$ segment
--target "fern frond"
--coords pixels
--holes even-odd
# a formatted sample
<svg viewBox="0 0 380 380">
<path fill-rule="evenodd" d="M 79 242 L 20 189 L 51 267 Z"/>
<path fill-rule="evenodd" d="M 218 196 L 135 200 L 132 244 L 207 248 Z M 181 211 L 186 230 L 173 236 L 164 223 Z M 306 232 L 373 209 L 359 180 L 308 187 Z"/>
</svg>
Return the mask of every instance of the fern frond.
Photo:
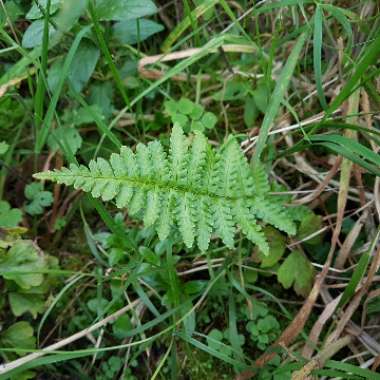
<svg viewBox="0 0 380 380">
<path fill-rule="evenodd" d="M 176 227 L 187 247 L 192 247 L 195 240 L 202 251 L 207 250 L 212 234 L 220 237 L 226 246 L 233 248 L 235 234 L 238 229 L 264 252 L 269 250 L 261 227 L 257 222 L 257 218 L 290 234 L 295 234 L 295 227 L 290 213 L 276 200 L 274 203 L 269 194 L 269 185 L 263 168 L 251 169 L 236 140 L 231 137 L 221 149 L 213 149 L 203 134 L 197 133 L 191 137 L 185 136 L 181 128 L 175 124 L 171 135 L 169 154 L 167 154 L 158 140 L 145 145 L 138 144 L 134 153 L 129 147 L 122 147 L 119 154 L 113 153 L 108 161 L 102 158 L 90 161 L 88 167 L 81 165 L 72 165 L 68 168 L 35 174 L 35 178 L 42 180 L 49 180 L 62 184 L 71 185 L 105 201 L 113 200 L 118 208 L 128 208 L 130 214 L 141 218 L 146 226 L 153 226 L 162 240 L 168 237 L 172 228 Z"/>
<path fill-rule="evenodd" d="M 289 223 L 291 220 L 289 215 L 284 207 L 280 204 L 262 196 L 260 196 L 255 198 L 252 202 L 252 208 L 257 217 L 268 223 L 289 234 L 289 235 L 293 235 L 296 233 L 296 229 L 294 223 Z"/>
<path fill-rule="evenodd" d="M 266 195 L 270 191 L 270 187 L 267 175 L 264 166 L 261 162 L 255 162 L 252 168 L 252 173 L 254 184 L 254 188 L 256 195 Z"/>
<path fill-rule="evenodd" d="M 248 238 L 259 247 L 260 250 L 265 254 L 269 254 L 269 246 L 267 242 L 264 234 L 261 229 L 261 226 L 257 224 L 254 215 L 250 209 L 244 204 L 243 204 L 242 200 L 237 200 L 235 203 L 235 213 L 237 221 L 243 233 L 245 233 Z"/>
</svg>

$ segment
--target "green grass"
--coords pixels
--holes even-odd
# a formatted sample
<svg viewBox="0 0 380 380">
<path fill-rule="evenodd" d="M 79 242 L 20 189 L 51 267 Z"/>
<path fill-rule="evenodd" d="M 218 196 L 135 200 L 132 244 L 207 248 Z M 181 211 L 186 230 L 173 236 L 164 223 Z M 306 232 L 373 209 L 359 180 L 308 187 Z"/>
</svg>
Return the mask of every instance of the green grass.
<svg viewBox="0 0 380 380">
<path fill-rule="evenodd" d="M 378 356 L 376 322 L 380 302 L 375 274 L 378 255 L 380 150 L 379 98 L 380 17 L 376 2 L 292 0 L 266 1 L 189 0 L 174 2 L 155 0 L 45 0 L 7 0 L 0 4 L 0 379 L 67 378 L 104 380 L 113 379 L 222 379 L 249 378 L 287 380 L 298 371 L 310 371 L 319 378 L 375 379 L 379 376 L 371 366 Z M 213 234 L 207 251 L 187 247 L 175 225 L 161 242 L 154 227 L 143 228 L 143 215 L 130 216 L 129 212 L 62 185 L 34 181 L 33 174 L 75 164 L 86 165 L 97 156 L 107 159 L 126 145 L 134 151 L 138 144 L 159 141 L 168 153 L 173 125 L 179 124 L 191 138 L 200 128 L 217 152 L 233 134 L 246 156 L 254 183 L 286 207 L 297 229 L 291 236 L 259 221 L 270 250 L 262 253 L 237 227 L 234 245 L 229 248 Z M 295 329 L 287 347 L 279 347 L 275 342 L 297 316 L 335 243 L 334 255 L 322 292 L 302 329 Z M 224 180 L 209 186 L 207 167 L 199 180 L 208 191 L 222 193 L 245 175 L 243 170 L 230 172 L 226 162 Z M 171 205 L 174 220 L 198 221 L 200 206 L 195 200 L 191 211 Z M 315 337 L 309 335 L 329 301 L 338 297 L 337 306 Z M 139 60 L 161 54 L 161 58 L 144 67 L 150 75 L 139 73 Z M 334 268 L 336 258 L 348 247 L 350 252 L 343 268 Z M 218 230 L 232 231 L 227 214 L 216 222 Z M 343 165 L 328 179 L 337 157 L 343 157 Z M 180 169 L 185 174 L 192 166 L 186 161 L 195 156 L 186 156 Z M 354 242 L 350 232 L 365 220 Z M 364 295 L 358 291 L 364 282 L 369 289 Z M 180 182 L 185 177 L 165 170 Z M 309 340 L 314 352 L 303 350 Z M 164 60 L 171 53 L 179 54 L 171 60 Z M 346 324 L 341 335 L 333 332 Z M 165 174 L 151 183 L 165 181 Z"/>
</svg>

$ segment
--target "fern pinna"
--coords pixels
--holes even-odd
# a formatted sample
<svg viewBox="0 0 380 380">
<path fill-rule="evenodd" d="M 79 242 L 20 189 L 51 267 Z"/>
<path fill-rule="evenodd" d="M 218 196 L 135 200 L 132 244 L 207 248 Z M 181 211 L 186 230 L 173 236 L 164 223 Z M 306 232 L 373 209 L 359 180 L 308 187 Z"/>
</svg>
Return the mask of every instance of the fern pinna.
<svg viewBox="0 0 380 380">
<path fill-rule="evenodd" d="M 138 144 L 135 153 L 128 147 L 122 147 L 119 154 L 113 153 L 108 161 L 102 158 L 90 161 L 88 168 L 82 165 L 74 165 L 60 170 L 48 171 L 35 174 L 35 178 L 42 180 L 50 180 L 89 192 L 96 198 L 100 197 L 105 201 L 114 200 L 118 208 L 128 207 L 130 215 L 141 215 L 146 226 L 154 226 L 161 240 L 167 238 L 172 227 L 177 227 L 187 247 L 192 247 L 195 240 L 202 251 L 207 250 L 212 235 L 219 236 L 227 246 L 232 248 L 237 227 L 266 254 L 269 248 L 261 227 L 257 222 L 257 218 L 290 234 L 295 234 L 295 225 L 283 206 L 269 194 L 269 186 L 266 175 L 262 168 L 251 169 L 235 138 L 231 137 L 223 147 L 217 150 L 211 147 L 204 135 L 199 132 L 189 137 L 185 136 L 181 128 L 175 124 L 171 133 L 169 154 L 166 154 L 160 142 L 154 141 L 147 144 Z"/>
</svg>

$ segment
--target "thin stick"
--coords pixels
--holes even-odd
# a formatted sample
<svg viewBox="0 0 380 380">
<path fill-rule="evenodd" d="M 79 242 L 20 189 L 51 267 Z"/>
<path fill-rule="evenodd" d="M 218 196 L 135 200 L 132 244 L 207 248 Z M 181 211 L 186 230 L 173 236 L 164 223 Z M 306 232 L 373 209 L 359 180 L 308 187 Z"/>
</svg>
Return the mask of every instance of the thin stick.
<svg viewBox="0 0 380 380">
<path fill-rule="evenodd" d="M 37 352 L 32 353 L 13 361 L 5 364 L 0 365 L 0 375 L 4 374 L 21 366 L 26 364 L 51 352 L 55 351 L 76 341 L 86 336 L 96 330 L 108 324 L 113 322 L 128 311 L 134 308 L 142 302 L 138 299 L 125 306 L 114 313 L 96 323 L 91 326 L 80 331 L 58 342 L 46 347 L 41 350 Z"/>
</svg>

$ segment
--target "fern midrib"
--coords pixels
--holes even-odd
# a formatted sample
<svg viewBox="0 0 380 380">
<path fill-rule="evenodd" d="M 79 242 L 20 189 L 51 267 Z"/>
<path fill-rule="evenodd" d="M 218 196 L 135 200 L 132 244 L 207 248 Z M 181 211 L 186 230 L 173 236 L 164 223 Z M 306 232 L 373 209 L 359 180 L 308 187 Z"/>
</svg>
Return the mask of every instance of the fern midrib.
<svg viewBox="0 0 380 380">
<path fill-rule="evenodd" d="M 164 191 L 168 192 L 171 190 L 181 193 L 190 193 L 196 196 L 205 196 L 216 199 L 225 199 L 229 201 L 235 201 L 243 199 L 248 200 L 252 200 L 258 197 L 254 195 L 230 196 L 211 192 L 200 189 L 193 186 L 182 186 L 175 182 L 171 181 L 164 182 L 156 181 L 142 180 L 141 177 L 129 177 L 125 176 L 121 177 L 107 176 L 100 176 L 86 175 L 80 174 L 82 175 L 76 175 L 75 177 L 87 178 L 91 180 L 99 180 L 124 182 L 129 183 L 132 187 L 139 188 L 147 188 L 153 190 L 156 188 L 162 189 Z M 57 177 L 59 176 L 64 177 L 73 177 L 73 174 L 69 174 L 59 173 Z"/>
</svg>

